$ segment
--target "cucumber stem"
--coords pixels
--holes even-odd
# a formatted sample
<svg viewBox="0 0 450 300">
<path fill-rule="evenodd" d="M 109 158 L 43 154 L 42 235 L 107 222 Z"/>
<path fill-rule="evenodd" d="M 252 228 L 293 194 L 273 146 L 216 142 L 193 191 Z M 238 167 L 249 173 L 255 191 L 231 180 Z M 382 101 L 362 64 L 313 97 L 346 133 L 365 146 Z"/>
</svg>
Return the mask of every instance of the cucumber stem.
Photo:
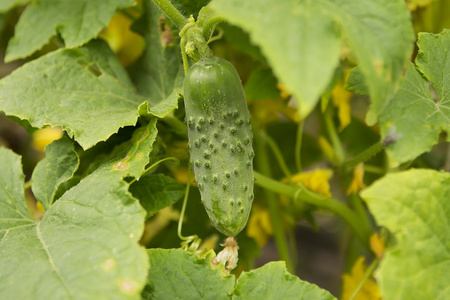
<svg viewBox="0 0 450 300">
<path fill-rule="evenodd" d="M 292 273 L 294 273 L 294 267 L 291 258 L 289 254 L 289 249 L 285 233 L 283 229 L 282 222 L 280 217 L 280 213 L 277 199 L 276 194 L 267 189 L 265 192 L 265 197 L 268 208 L 271 221 L 274 231 L 275 242 L 277 246 L 278 252 L 281 259 L 285 261 L 287 269 Z M 255 156 L 256 163 L 261 172 L 269 176 L 271 175 L 271 172 L 268 155 L 266 146 L 263 138 L 259 136 L 255 136 L 255 143 L 256 153 L 259 153 Z M 257 172 L 254 172 L 256 177 Z"/>
<path fill-rule="evenodd" d="M 314 205 L 320 208 L 329 210 L 335 213 L 344 219 L 344 220 L 351 228 L 364 247 L 370 250 L 369 241 L 371 232 L 364 226 L 361 226 L 361 221 L 354 212 L 345 205 L 336 199 L 323 196 L 310 191 L 303 187 L 298 187 L 281 183 L 255 171 L 254 172 L 256 180 L 254 183 L 268 190 L 293 198 L 294 202 L 301 201 Z"/>
<path fill-rule="evenodd" d="M 180 29 L 184 27 L 184 25 L 188 22 L 186 18 L 177 10 L 169 0 L 153 0 L 154 4 L 174 23 L 176 27 Z"/>
<path fill-rule="evenodd" d="M 301 172 L 302 171 L 301 158 L 301 152 L 302 140 L 303 132 L 304 122 L 305 121 L 301 120 L 298 125 L 296 138 L 295 151 L 295 160 L 297 171 L 297 172 Z"/>
<path fill-rule="evenodd" d="M 360 163 L 362 163 L 368 160 L 384 149 L 384 148 L 381 142 L 376 143 L 357 155 L 355 158 L 346 161 L 341 165 L 345 168 L 352 168 L 356 166 Z"/>
</svg>

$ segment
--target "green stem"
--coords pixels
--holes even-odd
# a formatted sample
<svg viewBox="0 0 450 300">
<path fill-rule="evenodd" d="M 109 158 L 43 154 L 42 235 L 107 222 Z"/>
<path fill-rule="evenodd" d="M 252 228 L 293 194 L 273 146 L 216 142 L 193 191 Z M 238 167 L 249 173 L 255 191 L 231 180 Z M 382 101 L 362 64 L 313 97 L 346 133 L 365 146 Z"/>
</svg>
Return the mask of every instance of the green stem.
<svg viewBox="0 0 450 300">
<path fill-rule="evenodd" d="M 382 175 L 386 173 L 385 169 L 380 167 L 366 164 L 364 164 L 364 171 L 369 173 L 378 174 Z"/>
<path fill-rule="evenodd" d="M 212 15 L 214 16 L 209 17 L 203 25 L 202 29 L 204 38 L 209 44 L 210 40 L 210 39 L 214 30 L 215 26 L 219 23 L 227 21 L 221 16 L 217 15 Z"/>
<path fill-rule="evenodd" d="M 361 221 L 364 225 L 367 232 L 372 232 L 372 226 L 364 205 L 361 198 L 356 194 L 351 194 L 349 197 L 353 208 L 356 213 Z"/>
<path fill-rule="evenodd" d="M 183 201 L 182 209 L 180 215 L 177 232 L 180 239 L 183 240 L 187 240 L 191 237 L 184 237 L 181 232 L 182 228 L 182 225 L 184 217 L 187 204 L 187 200 L 189 195 L 190 187 L 191 167 L 189 163 L 189 165 L 187 177 L 187 182 L 185 191 L 185 195 Z"/>
<path fill-rule="evenodd" d="M 295 149 L 295 160 L 297 171 L 297 172 L 301 172 L 302 171 L 301 158 L 301 152 L 302 140 L 303 132 L 304 122 L 303 120 L 298 124 L 297 131 Z"/>
<path fill-rule="evenodd" d="M 342 165 L 345 168 L 352 168 L 356 166 L 360 163 L 362 163 L 368 160 L 378 153 L 383 150 L 383 146 L 382 143 L 378 142 L 376 143 L 357 155 L 356 157 L 350 160 L 345 161 Z"/>
<path fill-rule="evenodd" d="M 186 18 L 177 10 L 169 0 L 153 0 L 153 1 L 158 8 L 180 29 L 188 22 Z"/>
<path fill-rule="evenodd" d="M 271 149 L 279 165 L 285 176 L 286 177 L 290 180 L 292 176 L 292 175 L 287 166 L 283 156 L 277 144 L 273 139 L 273 138 L 269 136 L 266 132 L 262 131 L 261 130 L 261 135 L 264 139 L 267 144 Z"/>
<path fill-rule="evenodd" d="M 271 191 L 293 198 L 295 202 L 300 201 L 317 206 L 317 207 L 330 210 L 343 218 L 346 223 L 350 226 L 361 243 L 368 249 L 370 249 L 369 244 L 369 239 L 371 232 L 367 231 L 361 224 L 361 223 L 357 216 L 345 205 L 333 198 L 329 198 L 312 192 L 302 187 L 298 187 L 285 184 L 282 183 L 265 176 L 262 174 L 255 171 L 254 174 L 256 179 L 255 183 L 260 186 Z"/>
<path fill-rule="evenodd" d="M 375 268 L 378 263 L 378 259 L 374 259 L 374 260 L 368 268 L 365 273 L 364 276 L 356 288 L 349 300 L 354 300 L 357 294 L 358 294 L 366 280 L 370 277 L 373 272 Z"/>
<path fill-rule="evenodd" d="M 343 161 L 345 156 L 343 148 L 340 139 L 339 139 L 335 125 L 333 121 L 333 111 L 330 105 L 329 105 L 324 115 L 324 119 L 326 128 L 330 138 L 335 154 L 336 159 L 335 163 L 339 164 Z"/>
<path fill-rule="evenodd" d="M 141 177 L 149 173 L 150 171 L 163 162 L 171 160 L 175 161 L 178 165 L 180 162 L 177 158 L 173 157 L 168 157 L 163 159 L 162 159 L 156 162 L 146 169 L 144 171 L 140 177 Z M 135 178 L 129 182 L 129 186 L 138 180 Z"/>
<path fill-rule="evenodd" d="M 266 201 L 270 216 L 271 221 L 274 231 L 275 242 L 277 246 L 278 252 L 281 259 L 285 261 L 287 269 L 293 273 L 294 269 L 291 258 L 289 254 L 288 246 L 285 233 L 283 229 L 282 222 L 280 217 L 280 213 L 278 205 L 278 201 L 275 193 L 266 190 L 265 195 Z M 258 154 L 256 157 L 256 163 L 261 172 L 269 176 L 271 175 L 271 171 L 269 161 L 266 145 L 264 143 L 264 139 L 258 136 L 255 136 L 255 141 L 256 151 Z"/>
</svg>

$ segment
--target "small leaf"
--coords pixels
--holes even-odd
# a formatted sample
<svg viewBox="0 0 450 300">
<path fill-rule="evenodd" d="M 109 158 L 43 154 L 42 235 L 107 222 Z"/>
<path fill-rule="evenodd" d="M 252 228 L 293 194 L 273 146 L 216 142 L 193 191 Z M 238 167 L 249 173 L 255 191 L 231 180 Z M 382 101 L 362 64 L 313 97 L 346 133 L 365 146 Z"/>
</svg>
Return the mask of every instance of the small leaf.
<svg viewBox="0 0 450 300">
<path fill-rule="evenodd" d="M 122 175 L 122 177 L 131 176 L 137 179 L 144 173 L 146 165 L 149 163 L 151 153 L 153 149 L 153 144 L 156 138 L 158 132 L 156 126 L 157 120 L 156 118 L 152 118 L 146 127 L 142 127 L 134 131 L 131 139 L 119 145 L 107 156 L 97 160 L 91 167 L 92 171 L 97 168 L 102 172 L 107 173 L 111 172 Z"/>
<path fill-rule="evenodd" d="M 142 206 L 147 212 L 147 217 L 150 217 L 154 213 L 179 201 L 183 196 L 185 192 L 185 187 L 179 183 L 174 179 L 161 174 L 153 174 L 155 175 L 144 176 L 130 186 L 130 191 L 134 197 L 140 200 Z"/>
<path fill-rule="evenodd" d="M 350 274 L 344 274 L 342 277 L 343 283 L 342 300 L 347 300 L 351 299 L 358 300 L 381 300 L 382 298 L 380 294 L 379 289 L 376 283 L 370 278 L 365 279 L 363 284 L 356 296 L 352 298 L 352 296 L 364 278 L 366 273 L 367 267 L 364 263 L 365 259 L 364 257 L 359 257 L 356 261 L 353 266 Z"/>
<path fill-rule="evenodd" d="M 59 186 L 63 183 L 71 178 L 78 167 L 79 161 L 78 155 L 75 153 L 73 142 L 65 136 L 47 146 L 45 150 L 46 157 L 38 163 L 32 175 L 32 190 L 36 198 L 41 204 L 44 211 L 47 211 L 50 206 L 54 201 Z"/>
<path fill-rule="evenodd" d="M 111 0 L 106 2 L 102 0 L 80 0 L 76 1 L 54 0 L 34 0 L 25 10 L 15 28 L 15 35 L 9 42 L 5 59 L 6 62 L 27 57 L 43 47 L 53 35 L 60 34 L 67 48 L 71 48 L 78 47 L 95 38 L 101 29 L 108 25 L 110 18 L 115 14 L 116 10 L 133 5 L 134 0 Z"/>
<path fill-rule="evenodd" d="M 416 59 L 417 69 L 414 64 L 410 64 L 401 88 L 380 116 L 381 130 L 383 139 L 396 135 L 395 142 L 387 146 L 387 150 L 395 165 L 415 158 L 424 152 L 431 150 L 432 146 L 438 142 L 438 138 L 441 131 L 450 132 L 450 54 L 448 50 L 450 46 L 450 30 L 445 30 L 440 34 L 420 33 L 418 42 L 419 53 Z M 431 89 L 428 80 L 433 84 Z"/>
<path fill-rule="evenodd" d="M 278 299 L 289 300 L 308 299 L 335 300 L 337 299 L 326 291 L 321 289 L 315 285 L 301 280 L 297 277 L 288 273 L 284 262 L 271 262 L 258 269 L 247 272 L 243 272 L 238 279 L 233 295 L 233 299 Z"/>
<path fill-rule="evenodd" d="M 362 195 L 378 224 L 387 228 L 395 237 L 396 243 L 387 246 L 382 260 L 376 274 L 381 293 L 385 299 L 445 299 L 450 289 L 450 253 L 449 249 L 450 241 L 450 173 L 416 169 L 387 175 L 365 190 Z"/>
<path fill-rule="evenodd" d="M 224 270 L 223 266 L 212 268 L 210 262 L 213 255 L 211 251 L 205 258 L 199 258 L 196 254 L 190 253 L 180 249 L 150 249 L 149 254 L 151 267 L 148 276 L 148 283 L 142 295 L 144 299 L 229 299 L 228 294 L 232 292 L 234 284 L 234 276 L 221 274 Z"/>
<path fill-rule="evenodd" d="M 9 115 L 28 120 L 33 127 L 40 128 L 46 125 L 60 126 L 85 149 L 90 148 L 98 142 L 105 140 L 122 127 L 135 124 L 138 116 L 137 109 L 144 99 L 135 94 L 131 83 L 125 71 L 105 43 L 100 41 L 94 41 L 79 49 L 68 49 L 56 51 L 24 65 L 0 81 L 0 109 Z"/>
</svg>

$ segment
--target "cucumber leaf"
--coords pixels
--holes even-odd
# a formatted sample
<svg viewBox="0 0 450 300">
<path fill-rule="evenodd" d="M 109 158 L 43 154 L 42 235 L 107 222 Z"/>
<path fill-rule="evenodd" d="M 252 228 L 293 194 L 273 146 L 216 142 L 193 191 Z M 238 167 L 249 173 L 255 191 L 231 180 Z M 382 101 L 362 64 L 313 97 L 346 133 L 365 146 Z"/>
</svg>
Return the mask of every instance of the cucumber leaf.
<svg viewBox="0 0 450 300">
<path fill-rule="evenodd" d="M 211 260 L 214 256 L 213 252 L 208 252 L 205 257 L 200 258 L 195 254 L 179 249 L 150 249 L 149 253 L 151 266 L 148 277 L 148 284 L 143 293 L 143 299 L 231 299 L 257 299 L 323 299 L 336 300 L 332 295 L 314 285 L 302 281 L 297 277 L 288 273 L 283 262 L 271 262 L 260 268 L 252 271 L 242 273 L 235 286 L 234 275 L 223 275 L 224 266 L 220 265 L 215 267 L 211 264 Z"/>
<path fill-rule="evenodd" d="M 185 187 L 174 179 L 161 174 L 152 174 L 154 175 L 144 176 L 130 186 L 130 191 L 135 198 L 139 199 L 142 206 L 147 212 L 147 217 L 150 217 L 154 213 L 179 201 L 185 193 Z"/>
<path fill-rule="evenodd" d="M 404 80 L 400 89 L 380 116 L 381 131 L 383 139 L 391 139 L 395 136 L 395 142 L 387 146 L 387 151 L 392 159 L 392 164 L 399 164 L 415 158 L 424 152 L 430 151 L 433 145 L 437 144 L 440 132 L 443 131 L 450 132 L 450 51 L 450 30 L 445 30 L 440 34 L 420 33 L 418 42 L 419 53 L 416 59 L 416 65 L 410 64 Z M 450 141 L 450 135 L 446 138 Z"/>
<path fill-rule="evenodd" d="M 137 244 L 142 233 L 145 213 L 137 201 L 127 191 L 128 185 L 113 172 L 103 174 L 95 172 L 85 178 L 76 186 L 71 189 L 49 208 L 43 218 L 39 221 L 33 219 L 29 213 L 25 204 L 23 176 L 19 157 L 7 149 L 0 148 L 0 163 L 3 169 L 0 175 L 0 263 L 0 294 L 7 299 L 56 299 L 80 298 L 93 299 L 101 296 L 110 299 L 140 299 L 140 293 L 144 285 L 148 266 L 148 260 L 145 250 Z"/>
<path fill-rule="evenodd" d="M 35 0 L 27 7 L 21 16 L 18 23 L 15 28 L 15 35 L 10 41 L 8 45 L 5 61 L 9 62 L 20 58 L 24 58 L 32 54 L 43 47 L 49 40 L 53 36 L 59 34 L 63 40 L 66 47 L 69 48 L 79 47 L 97 36 L 101 29 L 108 25 L 111 18 L 116 12 L 117 9 L 128 7 L 134 5 L 134 0 L 112 0 L 108 1 L 98 0 L 79 0 L 75 1 L 55 0 Z M 11 4 L 6 6 L 6 8 L 11 7 Z M 18 1 L 13 1 L 14 5 Z M 18 3 L 23 3 L 26 1 L 21 1 Z"/>
<path fill-rule="evenodd" d="M 389 174 L 376 182 L 362 193 L 362 196 L 367 203 L 378 224 L 387 228 L 395 237 L 396 242 L 388 246 L 380 265 L 375 274 L 379 284 L 383 299 L 447 299 L 450 288 L 450 229 L 450 174 L 431 170 L 421 170 L 417 169 L 395 174 Z"/>
<path fill-rule="evenodd" d="M 181 93 L 181 89 L 177 89 L 183 87 L 184 73 L 181 61 L 180 48 L 177 42 L 176 32 L 172 32 L 170 27 L 165 23 L 163 27 L 160 23 L 160 16 L 158 8 L 149 0 L 143 0 L 144 12 L 143 16 L 134 24 L 132 28 L 143 36 L 144 36 L 147 46 L 142 56 L 130 69 L 131 77 L 137 88 L 138 93 L 148 98 L 151 106 L 155 106 L 165 101 L 167 106 L 172 109 L 176 108 L 179 93 Z M 155 108 L 155 111 L 160 111 L 161 108 Z"/>
<path fill-rule="evenodd" d="M 390 98 L 400 79 L 403 68 L 409 58 L 414 38 L 410 15 L 403 0 L 372 0 L 362 2 L 358 0 L 334 0 L 308 1 L 286 0 L 275 1 L 267 0 L 244 1 L 234 0 L 213 0 L 210 5 L 230 22 L 241 27 L 249 33 L 253 42 L 259 46 L 279 79 L 290 91 L 296 99 L 301 119 L 307 116 L 315 106 L 332 78 L 335 69 L 338 65 L 343 47 L 346 42 L 358 60 L 361 71 L 364 76 L 371 95 L 372 105 L 366 119 L 369 124 L 375 124 L 378 115 Z"/>
<path fill-rule="evenodd" d="M 0 12 L 6 12 L 15 7 L 16 6 L 20 5 L 25 4 L 31 1 L 32 0 L 2 0 L 0 3 Z"/>
<path fill-rule="evenodd" d="M 149 254 L 151 267 L 148 276 L 148 282 L 142 294 L 142 299 L 229 299 L 228 294 L 233 290 L 234 280 L 233 276 L 227 275 L 222 275 L 223 267 L 215 269 L 210 267 L 210 261 L 212 257 L 211 253 L 207 254 L 205 258 L 199 258 L 196 254 L 187 252 L 181 249 L 150 249 Z"/>
<path fill-rule="evenodd" d="M 64 137 L 49 144 L 45 149 L 46 157 L 37 164 L 32 175 L 32 189 L 33 193 L 42 206 L 46 212 L 50 205 L 54 202 L 56 194 L 60 185 L 70 179 L 73 175 L 79 164 L 79 159 L 74 149 L 73 142 L 65 136 Z"/>
<path fill-rule="evenodd" d="M 26 119 L 33 127 L 40 128 L 46 125 L 60 126 L 85 149 L 89 148 L 99 142 L 105 140 L 122 127 L 135 124 L 138 117 L 137 109 L 144 99 L 137 95 L 125 71 L 104 41 L 96 40 L 78 49 L 68 49 L 58 50 L 24 65 L 0 81 L 0 108 L 5 114 L 15 116 L 21 119 Z"/>
</svg>

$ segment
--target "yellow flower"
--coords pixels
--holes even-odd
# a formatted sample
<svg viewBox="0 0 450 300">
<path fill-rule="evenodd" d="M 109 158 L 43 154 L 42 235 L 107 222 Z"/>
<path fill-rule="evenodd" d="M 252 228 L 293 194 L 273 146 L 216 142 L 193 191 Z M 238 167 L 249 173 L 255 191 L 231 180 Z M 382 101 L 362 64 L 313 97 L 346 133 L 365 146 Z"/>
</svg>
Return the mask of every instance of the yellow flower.
<svg viewBox="0 0 450 300">
<path fill-rule="evenodd" d="M 268 240 L 273 234 L 273 228 L 270 219 L 270 215 L 268 210 L 258 205 L 254 205 L 251 212 L 246 230 L 247 235 L 255 239 L 261 249 L 265 245 Z"/>
<path fill-rule="evenodd" d="M 360 163 L 354 168 L 352 181 L 346 192 L 348 196 L 349 195 L 353 193 L 357 194 L 359 191 L 365 187 L 365 185 L 363 181 L 364 173 L 364 167 L 363 163 Z"/>
<path fill-rule="evenodd" d="M 334 105 L 338 108 L 338 115 L 340 123 L 339 131 L 341 131 L 350 124 L 351 118 L 351 111 L 350 100 L 353 94 L 349 92 L 344 89 L 344 82 L 339 82 L 334 88 L 331 93 L 332 97 L 332 101 Z"/>
<path fill-rule="evenodd" d="M 330 190 L 330 186 L 328 180 L 332 177 L 333 173 L 330 169 L 317 169 L 316 170 L 309 172 L 298 173 L 291 177 L 291 182 L 297 183 L 301 184 L 310 190 L 329 197 L 331 196 Z M 289 180 L 285 179 L 282 181 L 286 182 Z"/>
<path fill-rule="evenodd" d="M 33 142 L 32 143 L 34 148 L 39 151 L 44 151 L 45 147 L 52 142 L 61 138 L 63 134 L 62 128 L 58 127 L 47 127 L 42 129 L 41 129 L 34 132 L 32 138 L 33 138 Z"/>
<path fill-rule="evenodd" d="M 375 233 L 371 235 L 370 240 L 370 246 L 371 250 L 375 253 L 378 258 L 381 258 L 383 255 L 385 246 L 383 237 L 379 235 L 376 233 Z"/>
<path fill-rule="evenodd" d="M 342 300 L 347 300 L 351 298 L 354 292 L 362 280 L 365 274 L 367 268 L 364 262 L 365 258 L 360 256 L 353 266 L 350 274 L 344 274 L 342 277 L 343 281 Z M 364 283 L 359 291 L 353 299 L 356 300 L 382 300 L 379 290 L 378 286 L 370 277 L 364 281 Z"/>
</svg>

